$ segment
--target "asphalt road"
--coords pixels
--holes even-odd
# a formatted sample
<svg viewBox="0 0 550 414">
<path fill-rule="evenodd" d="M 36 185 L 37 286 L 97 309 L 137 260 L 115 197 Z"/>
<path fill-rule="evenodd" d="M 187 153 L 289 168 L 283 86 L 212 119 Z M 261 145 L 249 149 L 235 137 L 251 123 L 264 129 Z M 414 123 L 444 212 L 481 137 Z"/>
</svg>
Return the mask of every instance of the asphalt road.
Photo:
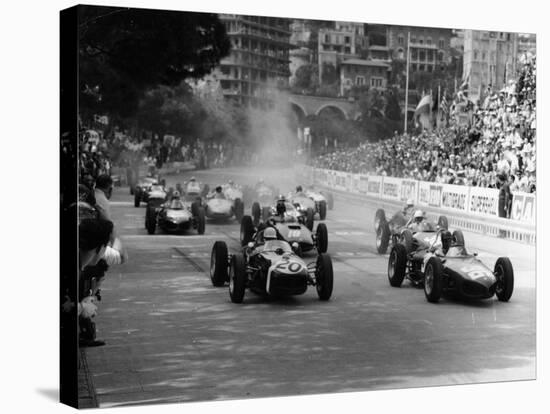
<svg viewBox="0 0 550 414">
<path fill-rule="evenodd" d="M 328 212 L 329 250 L 334 263 L 335 280 L 333 296 L 329 302 L 320 302 L 313 287 L 303 295 L 286 299 L 270 300 L 246 291 L 244 303 L 237 305 L 230 302 L 228 288 L 213 288 L 208 275 L 211 246 L 217 240 L 226 240 L 232 253 L 238 250 L 239 225 L 233 220 L 223 224 L 207 221 L 205 236 L 198 236 L 194 230 L 185 235 L 147 235 L 144 225 L 145 207 L 135 208 L 127 188 L 116 188 L 112 201 L 113 217 L 130 255 L 130 263 L 110 269 L 102 290 L 103 298 L 97 319 L 98 337 L 107 341 L 107 346 L 85 349 L 90 381 L 100 407 L 137 404 L 219 400 L 371 390 L 531 379 L 535 378 L 535 247 L 465 232 L 467 246 L 492 267 L 498 256 L 509 256 L 515 269 L 515 291 L 509 304 L 494 299 L 472 302 L 447 298 L 436 304 L 427 303 L 422 290 L 404 283 L 402 288 L 390 288 L 386 274 L 388 255 L 378 255 L 374 248 L 373 219 L 377 205 L 363 205 L 336 198 L 334 210 Z M 243 168 L 192 173 L 200 180 L 213 184 L 233 179 L 239 183 L 251 183 L 260 178 L 277 181 L 281 190 L 289 190 L 296 185 L 290 170 L 250 171 Z M 167 185 L 173 185 L 191 174 L 167 178 Z"/>
</svg>

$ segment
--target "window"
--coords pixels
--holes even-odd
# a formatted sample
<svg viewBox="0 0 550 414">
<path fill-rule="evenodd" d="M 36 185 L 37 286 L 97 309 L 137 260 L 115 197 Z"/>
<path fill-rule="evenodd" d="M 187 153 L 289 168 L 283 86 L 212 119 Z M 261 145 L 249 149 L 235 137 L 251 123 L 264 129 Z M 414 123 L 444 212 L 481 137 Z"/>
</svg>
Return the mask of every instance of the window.
<svg viewBox="0 0 550 414">
<path fill-rule="evenodd" d="M 502 43 L 498 43 L 498 50 L 499 52 L 502 51 Z"/>
<path fill-rule="evenodd" d="M 416 43 L 416 36 L 412 36 L 411 39 L 411 43 Z"/>
<path fill-rule="evenodd" d="M 329 34 L 325 34 L 325 43 L 330 43 L 330 36 Z"/>
<path fill-rule="evenodd" d="M 403 45 L 404 43 L 404 38 L 402 34 L 401 33 L 398 37 L 398 43 L 399 45 Z"/>
<path fill-rule="evenodd" d="M 478 51 L 476 50 L 474 50 L 474 61 L 477 61 L 478 59 Z"/>
<path fill-rule="evenodd" d="M 345 43 L 347 44 L 351 43 L 349 42 L 351 41 L 349 36 L 345 36 Z"/>
<path fill-rule="evenodd" d="M 422 49 L 419 53 L 419 60 L 421 61 L 425 61 L 426 59 L 426 52 L 423 50 Z"/>
<path fill-rule="evenodd" d="M 440 61 L 440 62 L 444 60 L 444 53 L 441 51 L 439 51 L 437 55 L 438 61 Z"/>
<path fill-rule="evenodd" d="M 432 39 L 429 37 L 428 36 L 426 43 L 428 44 L 426 45 L 431 45 L 432 43 Z"/>
<path fill-rule="evenodd" d="M 510 41 L 510 36 L 511 38 L 510 33 L 507 33 L 506 36 L 506 40 L 509 41 Z"/>
<path fill-rule="evenodd" d="M 415 72 L 417 71 L 417 64 L 412 64 L 411 67 L 412 67 L 412 71 Z"/>
<path fill-rule="evenodd" d="M 401 48 L 398 49 L 398 55 L 397 53 L 398 59 L 402 59 L 406 58 L 404 56 L 404 50 Z"/>
<path fill-rule="evenodd" d="M 428 68 L 428 72 L 432 72 L 433 68 L 432 65 L 428 65 L 427 68 Z"/>
<path fill-rule="evenodd" d="M 418 53 L 416 49 L 413 49 L 411 52 L 411 59 L 413 60 L 417 60 L 418 56 Z"/>
<path fill-rule="evenodd" d="M 486 59 L 486 53 L 484 50 L 482 53 L 482 61 L 485 61 Z"/>
<path fill-rule="evenodd" d="M 440 49 L 444 49 L 445 47 L 445 40 L 441 38 L 439 40 L 439 47 Z"/>
<path fill-rule="evenodd" d="M 356 81 L 355 83 L 357 86 L 361 86 L 365 84 L 365 80 L 364 76 L 358 76 L 356 77 Z"/>
<path fill-rule="evenodd" d="M 419 42 L 418 40 L 419 44 L 423 44 L 424 43 L 424 39 L 423 38 L 419 38 Z"/>
<path fill-rule="evenodd" d="M 383 78 L 375 77 L 371 77 L 370 80 L 370 86 L 373 87 L 382 87 L 383 85 Z"/>
<path fill-rule="evenodd" d="M 432 50 L 428 50 L 427 54 L 427 58 L 429 62 L 432 62 L 434 58 L 434 55 Z"/>
</svg>

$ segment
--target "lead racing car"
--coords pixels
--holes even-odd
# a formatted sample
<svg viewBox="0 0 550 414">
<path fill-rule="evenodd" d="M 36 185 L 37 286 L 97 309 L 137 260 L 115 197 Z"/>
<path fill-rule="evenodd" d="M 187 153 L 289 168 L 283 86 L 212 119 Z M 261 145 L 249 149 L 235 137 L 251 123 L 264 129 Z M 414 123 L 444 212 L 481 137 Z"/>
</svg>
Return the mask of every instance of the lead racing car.
<svg viewBox="0 0 550 414">
<path fill-rule="evenodd" d="M 193 195 L 189 196 L 181 200 L 178 192 L 175 192 L 171 201 L 162 202 L 162 199 L 151 199 L 147 205 L 145 224 L 148 234 L 155 234 L 157 226 L 167 233 L 180 233 L 190 229 L 196 229 L 201 236 L 205 231 L 205 213 L 203 208 Z"/>
<path fill-rule="evenodd" d="M 217 219 L 228 219 L 234 216 L 239 223 L 244 215 L 244 205 L 242 201 L 242 193 L 239 193 L 238 189 L 234 188 L 226 188 L 224 192 L 223 186 L 217 186 L 215 191 L 207 195 L 207 199 L 205 209 L 206 218 Z"/>
<path fill-rule="evenodd" d="M 508 257 L 499 257 L 492 270 L 479 259 L 476 253 L 468 254 L 464 245 L 464 238 L 461 230 L 456 230 L 451 234 L 448 230 L 440 229 L 432 243 L 412 252 L 408 252 L 403 244 L 399 243 L 394 245 L 390 253 L 388 264 L 388 277 L 390 285 L 394 287 L 400 287 L 405 278 L 411 281 L 413 285 L 423 286 L 426 299 L 430 302 L 434 303 L 438 302 L 443 294 L 454 294 L 471 299 L 487 299 L 496 295 L 499 301 L 508 302 L 512 295 L 514 286 L 514 274 L 511 262 Z"/>
<path fill-rule="evenodd" d="M 256 233 L 254 239 L 248 242 L 240 253 L 229 255 L 226 243 L 222 241 L 216 241 L 213 246 L 211 256 L 210 275 L 213 286 L 222 286 L 229 281 L 229 292 L 231 301 L 235 303 L 242 303 L 247 288 L 258 294 L 278 297 L 304 294 L 309 286 L 315 286 L 319 299 L 325 301 L 330 299 L 333 289 L 333 270 L 331 258 L 328 254 L 319 254 L 315 262 L 307 263 L 294 252 L 298 244 L 291 245 L 285 241 L 276 239 L 275 229 L 270 226 Z"/>
</svg>

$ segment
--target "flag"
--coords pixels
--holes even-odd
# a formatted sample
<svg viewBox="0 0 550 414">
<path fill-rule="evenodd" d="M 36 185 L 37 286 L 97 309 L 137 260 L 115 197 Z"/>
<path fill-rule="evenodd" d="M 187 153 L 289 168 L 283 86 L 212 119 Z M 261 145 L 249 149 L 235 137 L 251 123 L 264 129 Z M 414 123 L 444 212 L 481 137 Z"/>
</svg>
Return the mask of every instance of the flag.
<svg viewBox="0 0 550 414">
<path fill-rule="evenodd" d="M 422 113 L 426 112 L 426 113 L 430 111 L 432 104 L 433 104 L 431 94 L 430 94 L 423 97 L 418 104 L 414 115 L 415 117 Z"/>
<path fill-rule="evenodd" d="M 440 108 L 443 113 L 447 113 L 448 111 L 447 101 L 444 93 L 441 99 Z"/>
</svg>

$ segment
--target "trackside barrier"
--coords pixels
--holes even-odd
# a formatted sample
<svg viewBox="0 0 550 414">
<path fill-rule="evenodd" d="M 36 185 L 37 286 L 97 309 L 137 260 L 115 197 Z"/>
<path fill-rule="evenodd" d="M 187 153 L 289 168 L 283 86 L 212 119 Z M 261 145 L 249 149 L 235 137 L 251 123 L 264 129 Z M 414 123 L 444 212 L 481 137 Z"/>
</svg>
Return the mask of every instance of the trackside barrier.
<svg viewBox="0 0 550 414">
<path fill-rule="evenodd" d="M 495 237 L 500 237 L 531 244 L 536 244 L 536 198 L 534 194 L 514 193 L 511 218 L 507 219 L 498 217 L 498 201 L 499 191 L 495 189 L 454 185 L 378 176 L 371 176 L 305 167 L 295 168 L 295 174 L 300 181 L 313 182 L 353 200 L 360 201 L 371 200 L 388 208 L 400 208 L 406 199 L 413 199 L 414 203 L 431 213 L 447 216 L 451 227 L 458 228 Z M 328 177 L 338 177 L 338 183 Z"/>
</svg>

